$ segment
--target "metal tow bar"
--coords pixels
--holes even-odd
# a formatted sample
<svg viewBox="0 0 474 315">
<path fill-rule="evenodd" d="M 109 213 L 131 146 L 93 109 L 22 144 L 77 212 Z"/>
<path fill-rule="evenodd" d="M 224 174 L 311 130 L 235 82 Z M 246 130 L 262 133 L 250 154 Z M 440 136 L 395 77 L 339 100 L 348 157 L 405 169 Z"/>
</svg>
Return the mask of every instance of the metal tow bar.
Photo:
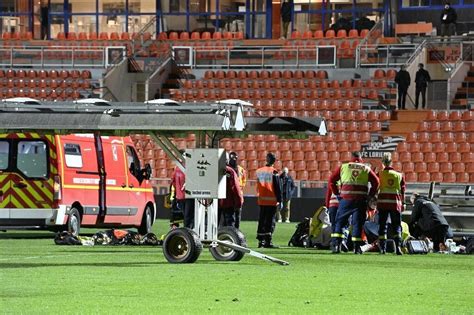
<svg viewBox="0 0 474 315">
<path fill-rule="evenodd" d="M 211 246 L 216 246 L 213 244 L 215 244 L 228 247 L 232 249 L 246 253 L 247 253 L 252 256 L 268 261 L 276 263 L 280 265 L 289 265 L 289 262 L 281 260 L 271 256 L 257 252 L 248 248 L 237 245 L 228 241 L 214 240 L 211 244 Z"/>
</svg>

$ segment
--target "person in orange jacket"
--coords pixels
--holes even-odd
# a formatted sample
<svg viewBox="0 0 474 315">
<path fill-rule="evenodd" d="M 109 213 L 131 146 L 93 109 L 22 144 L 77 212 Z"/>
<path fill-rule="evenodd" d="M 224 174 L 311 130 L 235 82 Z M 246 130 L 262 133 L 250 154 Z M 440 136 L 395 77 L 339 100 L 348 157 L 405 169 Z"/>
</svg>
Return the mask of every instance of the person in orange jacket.
<svg viewBox="0 0 474 315">
<path fill-rule="evenodd" d="M 281 197 L 280 180 L 278 172 L 273 166 L 276 160 L 274 153 L 268 153 L 266 157 L 266 166 L 260 168 L 256 170 L 257 182 L 257 200 L 260 207 L 258 226 L 257 231 L 258 247 L 273 248 L 277 248 L 272 242 L 272 237 L 275 226 L 275 216 L 277 209 L 281 202 Z"/>
</svg>

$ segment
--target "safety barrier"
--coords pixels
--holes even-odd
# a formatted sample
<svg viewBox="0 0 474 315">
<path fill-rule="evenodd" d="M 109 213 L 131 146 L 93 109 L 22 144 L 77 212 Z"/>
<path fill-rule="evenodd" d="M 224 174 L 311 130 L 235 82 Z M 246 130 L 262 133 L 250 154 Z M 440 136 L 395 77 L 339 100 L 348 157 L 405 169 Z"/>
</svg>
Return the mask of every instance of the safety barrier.
<svg viewBox="0 0 474 315">
<path fill-rule="evenodd" d="M 337 60 L 337 46 L 329 45 L 323 46 L 315 46 L 314 48 L 294 47 L 290 48 L 282 47 L 243 47 L 233 48 L 211 49 L 199 48 L 188 46 L 172 46 L 174 60 L 178 65 L 196 68 L 253 68 L 276 67 L 287 67 L 291 68 L 308 67 L 335 67 Z"/>
<path fill-rule="evenodd" d="M 115 46 L 93 47 L 88 48 L 80 47 L 49 46 L 47 47 L 34 47 L 20 48 L 14 47 L 4 48 L 0 48 L 0 66 L 5 67 L 45 67 L 92 68 L 105 68 L 110 65 L 119 62 L 126 58 L 126 46 Z"/>
</svg>

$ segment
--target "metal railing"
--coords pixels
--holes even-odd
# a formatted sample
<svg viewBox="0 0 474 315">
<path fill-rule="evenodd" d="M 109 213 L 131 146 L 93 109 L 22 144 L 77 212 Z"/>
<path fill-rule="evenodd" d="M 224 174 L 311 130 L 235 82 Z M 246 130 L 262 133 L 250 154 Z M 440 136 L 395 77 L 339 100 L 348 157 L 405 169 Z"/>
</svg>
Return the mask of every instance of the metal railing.
<svg viewBox="0 0 474 315">
<path fill-rule="evenodd" d="M 97 47 L 91 48 L 55 46 L 48 46 L 46 47 L 38 47 L 18 48 L 14 47 L 6 48 L 0 48 L 0 66 L 5 67 L 52 67 L 85 68 L 106 68 L 109 64 L 113 63 L 118 53 L 120 60 L 124 58 L 123 53 L 126 47 L 112 46 Z"/>
<path fill-rule="evenodd" d="M 192 56 L 190 65 L 184 64 L 193 68 L 253 68 L 276 67 L 287 67 L 291 68 L 308 67 L 336 67 L 337 61 L 337 50 L 336 46 L 330 45 L 318 46 L 314 48 L 297 47 L 291 48 L 283 47 L 279 48 L 271 47 L 245 47 L 233 48 L 211 49 L 197 49 L 190 47 L 179 46 L 179 49 L 187 49 L 189 52 L 184 55 L 188 56 Z M 180 61 L 175 59 L 178 65 L 185 65 Z"/>
<path fill-rule="evenodd" d="M 409 62 L 419 49 L 419 45 L 413 44 L 367 44 L 363 45 L 358 45 L 356 52 L 356 59 L 358 63 L 358 67 L 394 67 L 409 63 Z"/>
</svg>

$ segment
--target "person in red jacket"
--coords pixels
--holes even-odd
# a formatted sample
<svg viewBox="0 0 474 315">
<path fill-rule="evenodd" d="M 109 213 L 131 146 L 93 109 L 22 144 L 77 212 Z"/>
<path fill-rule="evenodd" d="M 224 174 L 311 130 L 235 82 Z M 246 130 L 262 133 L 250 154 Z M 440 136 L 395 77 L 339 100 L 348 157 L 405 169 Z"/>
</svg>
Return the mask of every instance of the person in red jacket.
<svg viewBox="0 0 474 315">
<path fill-rule="evenodd" d="M 175 205 L 177 209 L 182 211 L 184 218 L 184 226 L 192 229 L 194 226 L 194 199 L 186 199 L 185 192 L 185 175 L 183 171 L 177 166 L 176 166 L 173 172 L 171 185 L 173 186 L 175 194 L 175 201 L 176 199 Z M 184 150 L 179 151 L 184 155 Z"/>
<path fill-rule="evenodd" d="M 364 223 L 366 219 L 366 215 L 368 200 L 374 197 L 378 190 L 379 186 L 379 180 L 377 176 L 371 169 L 371 168 L 363 163 L 360 152 L 352 152 L 352 162 L 345 163 L 334 171 L 330 178 L 329 183 L 331 190 L 339 201 L 339 205 L 336 217 L 336 224 L 332 234 L 333 252 L 337 254 L 341 252 L 341 247 L 343 236 L 343 229 L 348 223 L 349 218 L 352 214 L 352 240 L 354 243 L 354 254 L 362 254 L 362 232 Z M 340 186 L 336 185 L 339 181 Z"/>
<path fill-rule="evenodd" d="M 234 212 L 242 207 L 244 199 L 243 198 L 243 194 L 240 185 L 240 181 L 238 176 L 234 169 L 228 164 L 226 166 L 226 199 L 219 199 L 218 206 L 218 221 L 220 221 L 223 215 L 223 221 L 221 226 L 235 226 Z"/>
</svg>

